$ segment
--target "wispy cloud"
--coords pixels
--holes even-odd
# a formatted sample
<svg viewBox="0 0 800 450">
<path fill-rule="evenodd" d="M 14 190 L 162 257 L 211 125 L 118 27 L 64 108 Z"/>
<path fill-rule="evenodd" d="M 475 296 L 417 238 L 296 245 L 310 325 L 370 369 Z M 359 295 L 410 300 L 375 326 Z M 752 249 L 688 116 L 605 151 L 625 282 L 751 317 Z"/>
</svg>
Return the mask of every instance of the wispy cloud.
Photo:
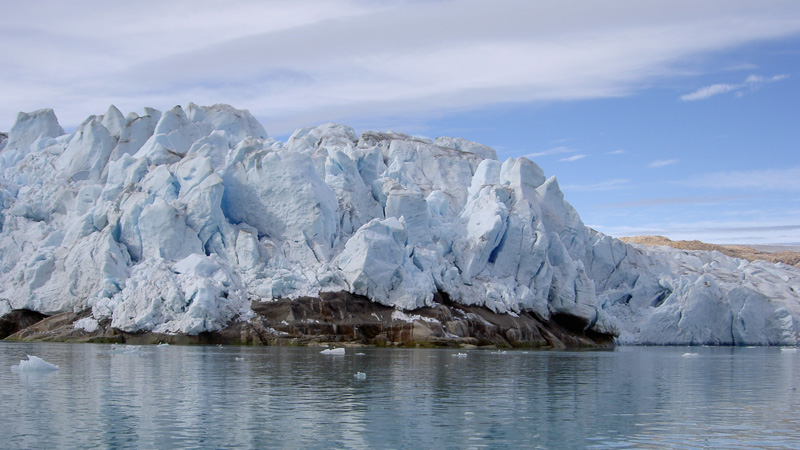
<svg viewBox="0 0 800 450">
<path fill-rule="evenodd" d="M 560 162 L 572 162 L 586 158 L 589 155 L 583 154 L 577 154 L 572 156 L 559 159 Z"/>
<path fill-rule="evenodd" d="M 598 208 L 630 208 L 675 205 L 704 205 L 724 203 L 739 200 L 745 198 L 754 197 L 751 195 L 747 196 L 737 195 L 729 195 L 727 196 L 708 196 L 686 197 L 675 197 L 655 198 L 626 202 L 603 204 L 597 205 Z"/>
<path fill-rule="evenodd" d="M 564 185 L 560 187 L 565 191 L 576 191 L 574 192 L 583 191 L 605 191 L 623 188 L 628 186 L 631 181 L 627 179 L 612 179 L 610 180 L 588 184 L 580 184 Z"/>
<path fill-rule="evenodd" d="M 743 70 L 751 71 L 755 70 L 759 67 L 757 65 L 750 63 L 745 63 L 741 64 L 730 66 L 722 70 L 731 71 L 745 71 Z"/>
<path fill-rule="evenodd" d="M 515 0 L 454 0 L 439 2 L 376 2 L 372 0 L 298 0 L 290 2 L 183 0 L 167 1 L 141 0 L 134 9 L 113 1 L 94 4 L 91 14 L 60 0 L 44 0 L 37 2 L 7 2 L 0 17 L 0 52 L 3 56 L 3 69 L 0 73 L 0 130 L 9 130 L 18 112 L 52 106 L 65 126 L 77 124 L 90 114 L 102 113 L 111 102 L 127 112 L 149 105 L 162 109 L 190 101 L 202 104 L 227 103 L 251 110 L 273 135 L 319 121 L 346 121 L 421 118 L 439 117 L 445 113 L 508 103 L 568 101 L 628 96 L 651 85 L 650 81 L 678 72 L 682 64 L 696 55 L 733 48 L 746 43 L 800 33 L 800 2 L 783 2 L 765 6 L 723 0 L 666 2 L 658 8 L 637 0 L 620 0 L 615 9 L 598 2 L 584 2 L 578 10 L 569 4 Z"/>
<path fill-rule="evenodd" d="M 717 95 L 741 89 L 744 85 L 742 84 L 716 84 L 701 88 L 689 94 L 683 95 L 679 98 L 683 101 L 693 101 L 706 99 L 711 97 Z"/>
<path fill-rule="evenodd" d="M 768 82 L 774 82 L 783 80 L 789 78 L 789 76 L 785 74 L 781 74 L 770 77 L 765 77 L 757 75 L 750 75 L 745 81 L 745 83 L 750 84 L 754 84 Z"/>
<path fill-rule="evenodd" d="M 621 149 L 618 149 L 613 151 L 607 152 L 608 155 L 615 155 L 627 153 L 625 151 Z"/>
<path fill-rule="evenodd" d="M 656 160 L 651 162 L 648 166 L 648 168 L 659 168 L 675 164 L 679 162 L 679 160 L 677 159 L 668 159 L 664 160 Z"/>
<path fill-rule="evenodd" d="M 781 74 L 770 77 L 766 77 L 758 75 L 751 75 L 747 77 L 743 83 L 735 84 L 715 84 L 701 88 L 691 93 L 680 96 L 680 100 L 685 101 L 695 101 L 707 99 L 714 96 L 731 92 L 737 92 L 737 95 L 741 94 L 741 91 L 747 88 L 754 89 L 765 83 L 770 83 L 787 79 L 788 75 L 784 74 Z"/>
<path fill-rule="evenodd" d="M 719 189 L 754 190 L 761 191 L 775 191 L 796 192 L 800 191 L 800 166 L 783 169 L 767 169 L 744 171 L 738 171 L 716 172 L 695 177 L 683 182 L 692 186 Z"/>
<path fill-rule="evenodd" d="M 674 240 L 691 240 L 698 239 L 706 242 L 722 244 L 730 243 L 749 244 L 763 244 L 779 242 L 800 244 L 800 241 L 797 237 L 797 230 L 800 230 L 800 224 L 790 222 L 778 225 L 754 221 L 746 222 L 740 222 L 698 221 L 700 222 L 653 224 L 634 227 L 628 226 L 620 226 L 610 227 L 599 224 L 587 224 L 589 227 L 615 237 L 643 235 L 662 235 Z"/>
<path fill-rule="evenodd" d="M 575 152 L 575 150 L 568 147 L 561 146 L 555 147 L 544 151 L 531 153 L 524 155 L 524 157 L 529 158 L 536 158 L 541 157 Z"/>
</svg>

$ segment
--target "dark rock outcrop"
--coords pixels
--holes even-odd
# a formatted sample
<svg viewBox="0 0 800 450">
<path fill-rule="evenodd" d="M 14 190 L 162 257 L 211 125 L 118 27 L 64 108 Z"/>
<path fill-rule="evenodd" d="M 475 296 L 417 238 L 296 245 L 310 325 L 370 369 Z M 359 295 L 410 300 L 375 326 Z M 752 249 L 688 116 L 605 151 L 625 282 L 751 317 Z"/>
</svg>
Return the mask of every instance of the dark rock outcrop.
<svg viewBox="0 0 800 450">
<path fill-rule="evenodd" d="M 613 336 L 598 334 L 583 330 L 567 318 L 544 322 L 528 312 L 515 315 L 494 313 L 484 307 L 462 305 L 451 302 L 446 296 L 437 295 L 436 306 L 403 312 L 371 301 L 367 298 L 344 292 L 321 293 L 319 297 L 302 297 L 294 300 L 284 299 L 252 303 L 252 309 L 257 315 L 246 322 L 236 322 L 221 330 L 193 335 L 170 335 L 154 333 L 127 333 L 111 327 L 109 321 L 100 321 L 97 331 L 89 332 L 74 327 L 74 322 L 89 315 L 88 311 L 81 314 L 66 313 L 50 317 L 10 336 L 9 339 L 28 340 L 94 342 L 110 342 L 134 344 L 153 344 L 161 342 L 179 344 L 311 345 L 329 343 L 360 345 L 453 347 L 476 346 L 560 348 L 613 348 Z"/>
<path fill-rule="evenodd" d="M 38 312 L 24 309 L 19 309 L 17 310 L 13 310 L 0 318 L 0 339 L 3 339 L 48 317 Z"/>
</svg>

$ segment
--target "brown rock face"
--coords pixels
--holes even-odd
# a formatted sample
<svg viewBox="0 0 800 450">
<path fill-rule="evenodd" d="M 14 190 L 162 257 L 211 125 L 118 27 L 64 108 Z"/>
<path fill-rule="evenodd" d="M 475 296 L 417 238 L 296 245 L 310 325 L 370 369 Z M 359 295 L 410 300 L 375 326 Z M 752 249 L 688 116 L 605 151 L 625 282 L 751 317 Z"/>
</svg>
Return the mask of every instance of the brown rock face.
<svg viewBox="0 0 800 450">
<path fill-rule="evenodd" d="M 697 240 L 687 241 L 683 240 L 673 241 L 663 236 L 654 236 L 642 235 L 644 236 L 623 237 L 618 239 L 625 242 L 653 246 L 667 246 L 679 249 L 688 250 L 718 251 L 728 256 L 752 261 L 759 260 L 775 263 L 779 262 L 800 268 L 800 252 L 792 251 L 779 251 L 773 252 L 763 251 L 752 247 L 737 245 L 718 245 L 705 243 Z"/>
<path fill-rule="evenodd" d="M 92 333 L 74 329 L 73 322 L 86 315 L 64 314 L 50 318 L 11 336 L 10 339 L 33 340 L 58 340 L 139 344 L 151 344 L 160 342 L 186 344 L 312 345 L 326 343 L 386 346 L 481 346 L 562 348 L 571 347 L 594 348 L 613 348 L 613 337 L 584 331 L 569 317 L 558 317 L 545 323 L 528 312 L 517 315 L 497 314 L 483 307 L 467 306 L 452 303 L 444 294 L 436 297 L 437 306 L 404 312 L 372 302 L 367 298 L 344 292 L 321 293 L 319 297 L 304 297 L 293 300 L 281 299 L 251 304 L 256 317 L 246 322 L 237 322 L 220 331 L 204 333 L 194 336 L 147 333 L 127 333 L 111 328 L 109 323 L 101 322 L 98 330 Z"/>
<path fill-rule="evenodd" d="M 17 310 L 13 310 L 0 318 L 0 339 L 3 339 L 46 318 L 46 316 L 35 311 L 21 309 Z"/>
</svg>

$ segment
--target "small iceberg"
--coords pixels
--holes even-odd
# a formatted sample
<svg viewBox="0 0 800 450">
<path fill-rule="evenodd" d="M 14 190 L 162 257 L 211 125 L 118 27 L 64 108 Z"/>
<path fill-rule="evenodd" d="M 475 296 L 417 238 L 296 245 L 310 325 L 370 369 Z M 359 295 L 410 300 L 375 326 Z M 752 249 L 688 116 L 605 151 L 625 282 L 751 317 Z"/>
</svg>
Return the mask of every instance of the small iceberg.
<svg viewBox="0 0 800 450">
<path fill-rule="evenodd" d="M 112 344 L 111 348 L 108 353 L 123 354 L 130 354 L 137 353 L 141 350 L 141 346 L 135 345 L 124 345 L 124 346 L 116 344 Z"/>
<path fill-rule="evenodd" d="M 321 354 L 332 355 L 344 355 L 345 353 L 345 349 L 343 348 L 335 348 L 331 349 L 327 349 L 323 350 L 320 352 Z"/>
<path fill-rule="evenodd" d="M 696 357 L 701 356 L 697 353 L 690 353 L 688 352 L 681 355 L 683 357 Z"/>
<path fill-rule="evenodd" d="M 366 379 L 366 375 L 364 372 L 360 372 L 360 371 L 354 374 L 354 378 L 358 380 L 364 380 Z"/>
<path fill-rule="evenodd" d="M 467 354 L 465 353 L 458 353 L 451 356 L 461 358 L 466 358 L 467 356 Z"/>
<path fill-rule="evenodd" d="M 11 367 L 11 370 L 17 372 L 46 372 L 59 370 L 58 366 L 47 362 L 37 356 L 27 355 L 28 360 L 20 360 L 19 364 Z"/>
</svg>

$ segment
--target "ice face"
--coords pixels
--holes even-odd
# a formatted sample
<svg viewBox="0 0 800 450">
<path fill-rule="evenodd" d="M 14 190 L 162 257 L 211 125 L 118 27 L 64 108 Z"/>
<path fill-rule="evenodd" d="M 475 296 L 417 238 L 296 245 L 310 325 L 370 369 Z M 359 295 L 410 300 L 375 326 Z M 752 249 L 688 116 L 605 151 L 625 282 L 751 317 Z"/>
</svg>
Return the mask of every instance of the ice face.
<svg viewBox="0 0 800 450">
<path fill-rule="evenodd" d="M 620 343 L 741 344 L 797 345 L 800 328 L 800 271 L 788 266 L 738 260 L 718 254 L 629 245 L 588 229 L 563 195 L 555 177 L 547 178 L 539 166 L 524 158 L 498 161 L 492 148 L 458 138 L 425 139 L 398 133 L 366 132 L 357 137 L 352 128 L 331 123 L 297 130 L 286 143 L 273 141 L 250 113 L 224 105 L 205 107 L 192 104 L 162 112 L 152 109 L 125 115 L 112 105 L 102 116 L 90 116 L 72 133 L 65 136 L 51 109 L 20 115 L 7 138 L 0 138 L 0 312 L 22 307 L 46 313 L 92 309 L 92 316 L 76 325 L 86 331 L 105 318 L 123 330 L 193 334 L 222 328 L 233 321 L 251 318 L 250 302 L 344 290 L 366 296 L 376 302 L 408 310 L 431 304 L 439 291 L 458 303 L 484 306 L 498 313 L 530 311 L 543 320 L 556 320 L 577 329 L 617 335 Z"/>
</svg>

